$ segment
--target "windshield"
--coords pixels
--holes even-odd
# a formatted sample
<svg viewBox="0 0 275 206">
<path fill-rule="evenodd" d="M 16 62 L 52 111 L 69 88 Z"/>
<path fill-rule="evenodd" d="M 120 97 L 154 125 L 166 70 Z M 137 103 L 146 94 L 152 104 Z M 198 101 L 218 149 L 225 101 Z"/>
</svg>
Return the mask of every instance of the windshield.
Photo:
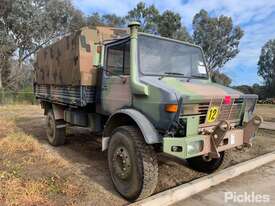
<svg viewBox="0 0 275 206">
<path fill-rule="evenodd" d="M 207 74 L 206 67 L 204 63 L 202 52 L 200 48 L 188 45 L 178 42 L 155 37 L 140 34 L 138 39 L 139 49 L 139 64 L 141 72 L 146 75 L 180 75 L 186 77 L 199 77 L 208 78 Z"/>
</svg>

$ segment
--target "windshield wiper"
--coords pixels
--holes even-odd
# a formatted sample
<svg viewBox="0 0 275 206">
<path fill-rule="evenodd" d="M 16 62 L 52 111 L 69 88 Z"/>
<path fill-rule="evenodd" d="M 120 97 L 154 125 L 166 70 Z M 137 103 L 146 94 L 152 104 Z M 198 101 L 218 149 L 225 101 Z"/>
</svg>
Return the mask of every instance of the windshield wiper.
<svg viewBox="0 0 275 206">
<path fill-rule="evenodd" d="M 187 80 L 188 83 L 192 78 L 206 79 L 208 79 L 208 77 L 207 76 L 195 75 L 190 76 Z"/>
<path fill-rule="evenodd" d="M 164 75 L 163 73 L 159 79 L 160 80 L 168 75 L 177 75 L 186 76 L 182 73 L 176 72 L 165 72 Z"/>
<path fill-rule="evenodd" d="M 166 72 L 163 74 L 174 75 L 183 75 L 184 77 L 184 74 L 183 73 L 175 72 Z"/>
</svg>

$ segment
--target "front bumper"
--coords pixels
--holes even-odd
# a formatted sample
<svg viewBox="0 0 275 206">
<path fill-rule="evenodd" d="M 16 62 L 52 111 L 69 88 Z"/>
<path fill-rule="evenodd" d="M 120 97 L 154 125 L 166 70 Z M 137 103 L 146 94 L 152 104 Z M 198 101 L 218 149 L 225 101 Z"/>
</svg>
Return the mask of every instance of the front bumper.
<svg viewBox="0 0 275 206">
<path fill-rule="evenodd" d="M 205 135 L 196 135 L 184 137 L 163 137 L 163 152 L 164 152 L 182 159 L 185 159 L 197 156 L 208 155 L 214 158 L 219 158 L 219 152 L 223 151 L 246 144 L 251 144 L 251 139 L 255 134 L 262 121 L 262 117 L 256 116 L 246 124 L 244 128 L 238 129 L 230 129 L 229 125 L 227 129 L 222 128 L 222 123 L 218 125 L 211 134 Z"/>
</svg>

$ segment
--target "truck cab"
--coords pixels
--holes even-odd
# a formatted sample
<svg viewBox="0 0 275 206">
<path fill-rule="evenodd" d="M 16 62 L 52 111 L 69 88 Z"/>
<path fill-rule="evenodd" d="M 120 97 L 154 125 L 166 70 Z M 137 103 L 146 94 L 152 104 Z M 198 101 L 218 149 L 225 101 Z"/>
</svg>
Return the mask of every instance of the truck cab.
<svg viewBox="0 0 275 206">
<path fill-rule="evenodd" d="M 153 193 L 157 184 L 158 176 L 157 153 L 163 153 L 178 158 L 186 160 L 191 168 L 201 172 L 210 173 L 222 167 L 228 152 L 234 147 L 251 146 L 252 140 L 263 118 L 253 115 L 257 99 L 256 95 L 245 95 L 238 91 L 213 83 L 210 77 L 202 49 L 195 45 L 154 35 L 138 32 L 139 23 L 134 22 L 129 25 L 131 33 L 120 38 L 102 42 L 96 45 L 97 71 L 97 81 L 95 88 L 94 102 L 84 106 L 72 106 L 55 102 L 51 99 L 41 101 L 48 117 L 47 121 L 49 141 L 54 145 L 64 144 L 65 127 L 77 125 L 90 128 L 102 134 L 102 150 L 108 152 L 108 163 L 111 177 L 115 187 L 120 194 L 128 200 L 133 201 L 147 197 Z M 36 92 L 38 99 L 42 99 L 38 88 Z"/>
</svg>

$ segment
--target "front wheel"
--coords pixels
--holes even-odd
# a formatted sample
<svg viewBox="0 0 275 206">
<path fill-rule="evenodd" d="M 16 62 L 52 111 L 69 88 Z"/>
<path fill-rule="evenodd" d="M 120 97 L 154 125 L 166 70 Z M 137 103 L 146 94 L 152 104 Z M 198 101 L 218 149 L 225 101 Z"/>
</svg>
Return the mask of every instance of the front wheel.
<svg viewBox="0 0 275 206">
<path fill-rule="evenodd" d="M 156 187 L 158 179 L 158 172 L 157 155 L 152 146 L 145 143 L 144 138 L 140 131 L 136 127 L 130 126 L 121 126 L 114 131 L 112 135 L 109 143 L 108 154 L 108 162 L 109 168 L 113 183 L 118 192 L 125 198 L 130 201 L 133 201 L 138 199 L 142 199 L 151 195 L 154 191 Z"/>
<path fill-rule="evenodd" d="M 218 158 L 213 158 L 200 156 L 187 159 L 186 160 L 191 168 L 196 171 L 210 174 L 211 173 L 219 169 L 222 169 L 226 167 L 230 163 L 231 157 L 231 151 L 222 151 L 224 152 L 220 152 L 220 157 Z"/>
</svg>

